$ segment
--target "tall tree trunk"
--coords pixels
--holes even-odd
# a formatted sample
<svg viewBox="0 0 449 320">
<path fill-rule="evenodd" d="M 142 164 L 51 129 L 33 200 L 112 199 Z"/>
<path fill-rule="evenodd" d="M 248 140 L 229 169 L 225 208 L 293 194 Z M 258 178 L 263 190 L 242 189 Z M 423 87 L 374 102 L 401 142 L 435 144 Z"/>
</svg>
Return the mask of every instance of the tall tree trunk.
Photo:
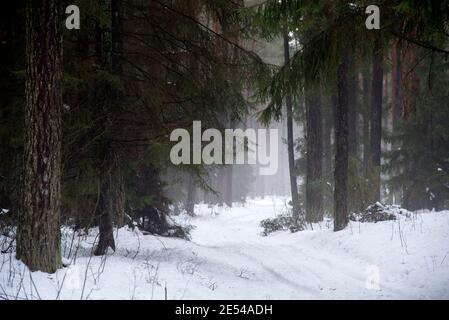
<svg viewBox="0 0 449 320">
<path fill-rule="evenodd" d="M 113 148 L 111 142 L 105 142 L 103 148 L 104 157 L 100 166 L 101 174 L 100 180 L 101 182 L 99 199 L 96 212 L 97 223 L 99 227 L 99 240 L 95 251 L 95 255 L 104 255 L 107 251 L 109 247 L 115 251 L 115 243 L 113 235 L 113 219 L 119 209 L 118 199 L 116 197 L 122 194 L 121 190 L 121 185 L 118 183 L 121 178 L 120 173 L 118 157 Z"/>
<path fill-rule="evenodd" d="M 216 180 L 216 184 L 217 196 L 217 203 L 219 206 L 223 206 L 224 202 L 225 194 L 225 182 L 226 176 L 225 169 L 227 169 L 223 166 L 219 166 L 218 169 Z"/>
<path fill-rule="evenodd" d="M 62 125 L 61 121 L 63 64 L 62 63 L 62 37 L 61 24 L 62 10 L 60 1 L 50 0 L 29 0 L 26 15 L 26 54 L 27 58 L 26 71 L 27 75 L 26 84 L 24 170 L 23 197 L 17 233 L 17 258 L 22 260 L 33 272 L 37 270 L 52 273 L 61 267 L 60 238 L 60 227 L 59 223 L 60 211 L 61 145 Z"/>
<path fill-rule="evenodd" d="M 371 116 L 370 149 L 370 157 L 374 170 L 377 170 L 374 188 L 376 188 L 373 201 L 380 201 L 380 177 L 381 155 L 382 123 L 382 110 L 383 88 L 383 44 L 381 35 L 377 35 L 375 39 L 375 43 L 374 47 L 372 65 L 373 70 L 372 73 L 372 84 L 371 107 Z"/>
<path fill-rule="evenodd" d="M 111 68 L 113 73 L 120 76 L 122 71 L 122 63 L 123 39 L 123 0 L 111 0 L 111 15 L 112 13 L 111 22 L 112 30 L 111 39 L 112 45 Z M 125 190 L 124 173 L 122 167 L 122 157 L 117 151 L 116 158 L 117 162 L 114 167 L 115 171 L 113 173 L 113 182 L 117 185 L 113 188 L 114 212 L 113 221 L 117 227 L 122 227 L 125 223 Z M 118 100 L 116 103 L 120 103 Z"/>
<path fill-rule="evenodd" d="M 363 160 L 364 172 L 366 176 L 368 170 L 370 157 L 370 122 L 371 116 L 370 109 L 371 111 L 370 104 L 370 98 L 371 92 L 370 83 L 371 85 L 370 76 L 370 72 L 366 71 L 362 73 L 363 80 L 363 84 L 362 82 L 363 88 Z"/>
<path fill-rule="evenodd" d="M 421 81 L 416 71 L 416 69 L 423 63 L 420 63 L 419 56 L 420 49 L 417 45 L 409 43 L 401 49 L 401 54 L 402 68 L 405 72 L 402 72 L 401 86 L 402 92 L 401 96 L 402 110 L 402 118 L 407 119 L 408 115 L 412 113 L 415 107 L 415 101 L 416 97 L 415 93 L 419 91 Z M 413 31 L 412 34 L 416 34 L 416 31 Z"/>
<path fill-rule="evenodd" d="M 399 41 L 395 41 L 391 55 L 392 55 L 392 99 L 393 131 L 393 135 L 392 150 L 395 151 L 399 150 L 401 143 L 399 139 L 399 125 L 401 120 L 402 112 L 401 87 L 402 70 L 401 61 L 401 46 Z M 401 188 L 395 188 L 393 191 L 393 200 L 395 204 L 400 204 L 401 200 Z"/>
<path fill-rule="evenodd" d="M 121 63 L 121 56 L 123 44 L 122 37 L 123 33 L 122 10 L 122 0 L 111 0 L 111 8 L 112 14 L 111 21 L 112 53 L 111 57 L 112 71 L 115 73 L 120 73 L 122 64 Z"/>
<path fill-rule="evenodd" d="M 307 132 L 306 139 L 306 161 L 307 165 L 306 182 L 306 220 L 309 222 L 317 222 L 323 220 L 323 203 L 322 180 L 323 147 L 322 124 L 322 120 L 320 94 L 319 84 L 316 88 L 305 87 L 306 119 Z"/>
<path fill-rule="evenodd" d="M 402 112 L 401 89 L 401 78 L 402 73 L 401 60 L 401 50 L 399 42 L 395 42 L 393 46 L 392 55 L 392 95 L 393 117 L 393 130 L 397 131 L 399 123 L 401 118 Z M 395 144 L 397 149 L 397 144 Z"/>
<path fill-rule="evenodd" d="M 97 207 L 96 216 L 99 229 L 99 242 L 95 251 L 95 255 L 102 255 L 106 253 L 109 247 L 115 250 L 115 243 L 113 235 L 113 228 L 114 222 L 117 227 L 123 227 L 125 220 L 125 187 L 119 146 L 114 143 L 114 136 L 118 136 L 114 110 L 119 101 L 108 101 L 107 105 L 104 111 L 106 113 L 105 132 L 101 146 L 104 157 L 99 169 L 101 186 L 99 203 Z M 101 42 L 103 45 L 100 58 L 103 63 L 103 66 L 116 75 L 120 75 L 121 69 L 122 33 L 122 0 L 110 0 L 110 9 L 107 3 L 103 5 L 102 10 L 106 16 L 110 19 L 111 31 L 110 35 L 104 31 L 101 35 Z M 118 93 L 115 99 L 120 99 Z M 109 36 L 110 42 L 107 41 Z"/>
<path fill-rule="evenodd" d="M 299 203 L 299 198 L 296 175 L 294 155 L 294 149 L 293 126 L 293 105 L 292 98 L 289 94 L 286 97 L 287 121 L 287 141 L 288 153 L 289 171 L 291 192 L 292 200 L 293 216 L 297 218 L 299 217 L 300 210 Z M 284 44 L 284 57 L 285 65 L 288 65 L 290 62 L 290 52 L 288 34 L 287 32 L 284 32 L 283 38 Z"/>
<path fill-rule="evenodd" d="M 347 187 L 348 173 L 348 149 L 349 145 L 348 140 L 348 68 L 349 66 L 348 57 L 344 57 L 342 62 L 339 66 L 337 72 L 338 104 L 337 102 L 335 121 L 335 140 L 336 147 L 334 181 L 335 179 L 334 200 L 334 231 L 338 231 L 344 229 L 348 223 L 348 212 L 347 195 L 348 191 Z"/>
<path fill-rule="evenodd" d="M 193 216 L 194 216 L 194 208 L 196 197 L 197 190 L 196 189 L 194 179 L 190 173 L 189 175 L 188 182 L 188 186 L 186 204 L 186 211 L 188 215 Z"/>
<path fill-rule="evenodd" d="M 225 204 L 229 207 L 232 207 L 233 197 L 233 164 L 229 164 L 231 165 L 223 166 L 223 178 L 221 182 L 223 187 L 223 200 Z M 226 116 L 224 120 L 225 126 L 228 128 L 233 129 L 235 128 L 235 124 L 233 122 L 230 118 L 230 116 Z M 228 146 L 232 149 L 229 150 L 234 154 L 235 154 L 235 150 L 234 146 Z"/>
<path fill-rule="evenodd" d="M 115 164 L 111 173 L 111 179 L 113 186 L 112 190 L 111 190 L 113 202 L 113 221 L 115 226 L 119 228 L 125 226 L 125 183 L 123 174 L 123 170 L 121 166 L 121 162 L 120 157 L 116 155 L 117 159 Z"/>
<path fill-rule="evenodd" d="M 349 58 L 348 73 L 348 144 L 349 142 L 348 150 L 350 158 L 356 158 L 357 156 L 358 143 L 357 134 L 357 97 L 356 92 L 357 87 L 356 76 L 354 51 L 353 49 Z"/>
<path fill-rule="evenodd" d="M 225 204 L 229 207 L 232 207 L 233 197 L 233 167 L 234 166 L 230 165 L 224 168 L 224 182 L 223 180 L 224 186 L 224 200 Z"/>
<path fill-rule="evenodd" d="M 334 103 L 333 96 L 330 100 L 330 105 L 326 109 L 323 116 L 323 152 L 324 156 L 323 167 L 323 175 L 326 179 L 330 179 L 332 172 L 332 139 L 333 117 L 333 109 L 335 108 L 336 102 Z"/>
</svg>

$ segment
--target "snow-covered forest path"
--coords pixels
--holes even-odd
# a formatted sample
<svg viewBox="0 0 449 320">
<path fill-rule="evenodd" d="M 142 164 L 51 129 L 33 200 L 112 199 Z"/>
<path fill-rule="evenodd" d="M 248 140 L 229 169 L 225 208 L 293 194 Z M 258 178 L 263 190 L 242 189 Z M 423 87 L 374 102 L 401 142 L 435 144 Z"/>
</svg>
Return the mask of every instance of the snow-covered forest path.
<svg viewBox="0 0 449 320">
<path fill-rule="evenodd" d="M 200 217 L 194 219 L 197 228 L 193 233 L 193 241 L 202 246 L 213 249 L 216 255 L 209 255 L 207 259 L 214 259 L 222 265 L 231 268 L 241 267 L 248 279 L 246 284 L 234 282 L 230 280 L 227 287 L 234 288 L 236 297 L 271 298 L 402 298 L 449 297 L 449 264 L 444 257 L 449 253 L 449 213 L 433 213 L 418 215 L 403 221 L 392 221 L 375 224 L 352 223 L 347 230 L 336 233 L 332 232 L 332 222 L 328 221 L 311 226 L 310 230 L 292 234 L 288 232 L 280 232 L 261 238 L 259 222 L 262 218 L 272 217 L 277 213 L 285 211 L 285 200 L 269 198 L 264 200 L 251 201 L 244 207 L 225 211 L 216 217 L 211 217 L 206 208 L 200 207 L 198 213 Z"/>
<path fill-rule="evenodd" d="M 36 272 L 30 275 L 21 263 L 11 258 L 12 254 L 2 254 L 0 262 L 0 295 L 11 298 L 76 299 L 300 299 L 321 299 L 410 298 L 414 299 L 437 298 L 449 299 L 449 212 L 430 212 L 417 214 L 409 218 L 404 217 L 399 220 L 365 224 L 353 222 L 344 231 L 333 233 L 331 220 L 311 226 L 309 230 L 296 233 L 278 232 L 265 237 L 261 236 L 260 220 L 285 212 L 285 198 L 267 198 L 248 201 L 244 206 L 235 205 L 232 209 L 196 205 L 196 217 L 191 218 L 184 215 L 177 218 L 178 222 L 189 223 L 195 226 L 191 241 L 148 235 L 124 228 L 117 231 L 117 251 L 104 258 L 91 256 L 95 232 L 76 238 L 71 231 L 63 229 L 63 254 L 72 264 L 53 275 Z"/>
</svg>

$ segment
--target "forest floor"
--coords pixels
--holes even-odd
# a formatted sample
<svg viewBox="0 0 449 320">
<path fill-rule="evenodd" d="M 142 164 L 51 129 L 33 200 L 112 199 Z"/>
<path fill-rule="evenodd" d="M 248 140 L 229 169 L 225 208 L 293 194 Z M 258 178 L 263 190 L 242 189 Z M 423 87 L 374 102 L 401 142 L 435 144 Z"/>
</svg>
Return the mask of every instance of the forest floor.
<svg viewBox="0 0 449 320">
<path fill-rule="evenodd" d="M 196 217 L 179 216 L 176 220 L 194 225 L 191 241 L 147 235 L 125 228 L 118 230 L 116 236 L 117 251 L 104 257 L 92 257 L 92 245 L 96 239 L 96 231 L 92 230 L 89 234 L 74 234 L 68 229 L 63 229 L 63 254 L 69 266 L 51 275 L 39 272 L 30 273 L 22 263 L 14 259 L 14 252 L 10 250 L 0 255 L 0 298 L 7 299 L 233 299 L 449 299 L 449 212 L 421 212 L 397 220 L 374 223 L 351 222 L 345 230 L 336 233 L 332 231 L 332 220 L 326 220 L 322 223 L 309 226 L 309 230 L 295 233 L 277 232 L 265 237 L 261 235 L 260 221 L 285 211 L 285 198 L 254 199 L 230 209 L 198 205 L 195 209 Z"/>
</svg>

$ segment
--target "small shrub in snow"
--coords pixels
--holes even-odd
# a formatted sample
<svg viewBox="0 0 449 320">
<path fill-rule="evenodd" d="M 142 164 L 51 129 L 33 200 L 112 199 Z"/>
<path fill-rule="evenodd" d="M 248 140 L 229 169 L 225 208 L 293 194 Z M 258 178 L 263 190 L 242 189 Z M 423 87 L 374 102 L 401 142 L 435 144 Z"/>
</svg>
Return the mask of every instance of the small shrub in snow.
<svg viewBox="0 0 449 320">
<path fill-rule="evenodd" d="M 292 215 L 288 214 L 283 214 L 273 218 L 269 218 L 261 221 L 260 225 L 263 228 L 262 235 L 265 236 L 276 231 L 281 231 L 288 230 L 293 233 L 296 232 L 301 231 L 305 229 L 305 223 L 302 218 L 296 219 Z"/>
<path fill-rule="evenodd" d="M 406 217 L 411 217 L 411 212 L 396 205 L 384 205 L 378 202 L 369 206 L 364 212 L 358 213 L 352 213 L 350 216 L 350 220 L 354 221 L 363 222 L 368 222 L 375 223 L 381 221 L 397 220 L 398 215 L 402 215 Z"/>
<path fill-rule="evenodd" d="M 169 237 L 174 237 L 181 238 L 185 240 L 191 240 L 191 232 L 194 228 L 194 226 L 192 225 L 180 225 L 173 223 L 173 224 L 169 226 L 169 229 L 167 233 Z"/>
<path fill-rule="evenodd" d="M 0 235 L 2 235 L 6 237 L 15 237 L 15 233 L 14 220 L 9 210 L 0 208 Z"/>
<path fill-rule="evenodd" d="M 165 236 L 170 237 L 174 237 L 181 238 L 187 240 L 191 239 L 190 233 L 194 226 L 187 224 L 180 224 L 174 221 L 171 217 L 167 215 L 163 212 L 153 207 L 147 207 L 146 209 L 140 211 L 141 216 L 136 219 L 128 215 L 125 216 L 125 221 L 129 228 L 133 229 L 137 228 L 142 231 L 144 235 L 148 234 Z"/>
</svg>

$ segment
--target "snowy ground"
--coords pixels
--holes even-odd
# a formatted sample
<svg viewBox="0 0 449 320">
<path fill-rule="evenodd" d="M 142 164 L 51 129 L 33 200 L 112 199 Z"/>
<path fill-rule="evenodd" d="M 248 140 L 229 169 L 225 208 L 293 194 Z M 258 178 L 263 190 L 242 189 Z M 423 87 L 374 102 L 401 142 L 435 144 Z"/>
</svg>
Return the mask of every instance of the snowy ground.
<svg viewBox="0 0 449 320">
<path fill-rule="evenodd" d="M 21 263 L 12 258 L 14 253 L 5 253 L 0 256 L 0 298 L 19 299 L 166 299 L 266 299 L 449 299 L 449 212 L 423 212 L 395 221 L 368 223 L 352 222 L 348 228 L 338 233 L 333 233 L 331 221 L 313 225 L 313 229 L 296 233 L 278 232 L 262 238 L 259 222 L 263 219 L 285 211 L 285 198 L 267 198 L 249 201 L 246 205 L 228 209 L 212 208 L 202 205 L 196 207 L 196 217 L 188 221 L 197 227 L 192 231 L 192 241 L 146 235 L 125 228 L 118 230 L 116 243 L 118 250 L 105 258 L 91 257 L 91 247 L 96 238 L 94 233 L 80 237 L 73 237 L 71 232 L 63 230 L 63 251 L 66 258 L 70 256 L 71 265 L 52 275 L 37 272 L 30 274 Z"/>
</svg>

